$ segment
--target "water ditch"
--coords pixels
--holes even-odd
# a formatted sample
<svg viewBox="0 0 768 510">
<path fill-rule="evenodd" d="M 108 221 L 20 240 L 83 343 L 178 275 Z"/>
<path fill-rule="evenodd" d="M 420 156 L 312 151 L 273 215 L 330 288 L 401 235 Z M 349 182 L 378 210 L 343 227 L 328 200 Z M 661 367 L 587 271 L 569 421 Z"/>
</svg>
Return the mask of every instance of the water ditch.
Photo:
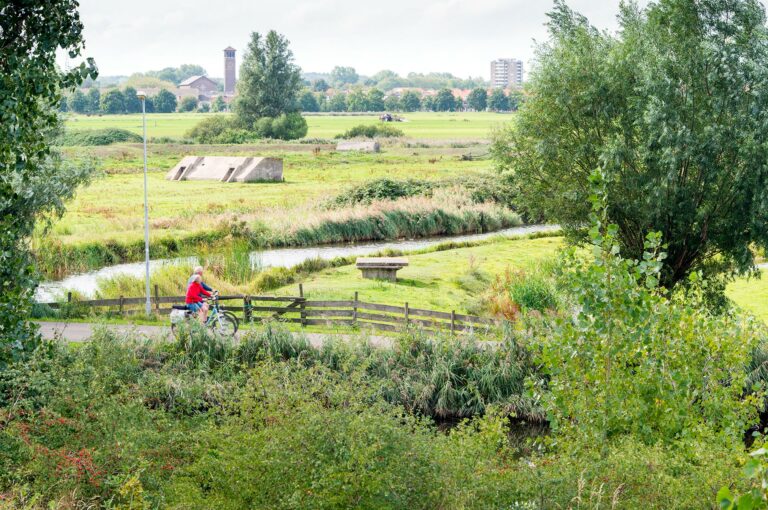
<svg viewBox="0 0 768 510">
<path fill-rule="evenodd" d="M 432 247 L 447 242 L 475 242 L 498 236 L 506 237 L 553 231 L 560 228 L 555 225 L 528 225 L 486 233 L 416 239 L 374 242 L 370 243 L 315 246 L 311 247 L 270 249 L 251 252 L 250 256 L 254 265 L 262 268 L 273 267 L 292 267 L 310 259 L 321 259 L 328 260 L 343 256 L 363 256 L 389 249 L 404 251 L 413 251 Z M 145 267 L 144 262 L 138 262 L 108 266 L 97 270 L 71 275 L 59 281 L 48 281 L 41 283 L 36 292 L 36 299 L 40 302 L 47 302 L 59 299 L 68 291 L 76 291 L 86 296 L 92 296 L 97 289 L 99 280 L 122 274 L 140 277 L 144 275 Z M 180 258 L 150 260 L 150 272 L 166 265 L 177 264 L 195 265 L 199 260 L 195 257 L 181 257 Z"/>
</svg>

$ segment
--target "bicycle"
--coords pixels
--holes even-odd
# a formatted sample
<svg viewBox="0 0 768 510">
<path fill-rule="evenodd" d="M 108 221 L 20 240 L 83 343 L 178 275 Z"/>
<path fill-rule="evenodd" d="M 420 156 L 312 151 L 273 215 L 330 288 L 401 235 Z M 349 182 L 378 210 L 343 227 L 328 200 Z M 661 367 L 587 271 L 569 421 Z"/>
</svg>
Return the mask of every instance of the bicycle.
<svg viewBox="0 0 768 510">
<path fill-rule="evenodd" d="M 239 326 L 239 322 L 236 316 L 231 312 L 224 310 L 219 307 L 218 291 L 214 291 L 212 295 L 207 301 L 210 305 L 207 320 L 204 325 L 213 331 L 223 336 L 234 336 L 238 330 Z M 197 313 L 189 310 L 186 305 L 173 305 L 171 313 L 171 331 L 178 339 L 178 329 L 181 324 L 186 321 L 197 320 Z"/>
</svg>

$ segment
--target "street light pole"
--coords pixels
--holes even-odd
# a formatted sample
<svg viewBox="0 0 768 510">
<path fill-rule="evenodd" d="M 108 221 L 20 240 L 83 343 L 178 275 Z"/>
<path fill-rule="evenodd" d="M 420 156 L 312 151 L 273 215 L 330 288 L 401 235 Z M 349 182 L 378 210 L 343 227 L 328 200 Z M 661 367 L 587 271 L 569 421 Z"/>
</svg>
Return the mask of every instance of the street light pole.
<svg viewBox="0 0 768 510">
<path fill-rule="evenodd" d="M 147 317 L 151 315 L 150 268 L 149 235 L 148 208 L 147 161 L 147 147 L 146 124 L 146 110 L 145 105 L 146 93 L 139 91 L 137 95 L 141 101 L 142 105 L 143 137 L 144 179 L 144 217 L 145 251 L 145 287 L 146 299 L 145 308 Z"/>
</svg>

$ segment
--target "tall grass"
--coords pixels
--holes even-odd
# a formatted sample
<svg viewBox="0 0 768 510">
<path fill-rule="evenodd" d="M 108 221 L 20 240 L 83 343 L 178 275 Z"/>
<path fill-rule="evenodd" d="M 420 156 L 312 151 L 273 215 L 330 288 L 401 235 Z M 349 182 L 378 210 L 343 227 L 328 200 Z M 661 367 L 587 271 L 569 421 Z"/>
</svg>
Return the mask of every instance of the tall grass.
<svg viewBox="0 0 768 510">
<path fill-rule="evenodd" d="M 544 421 L 545 417 L 535 402 L 525 395 L 525 379 L 535 372 L 527 351 L 517 341 L 510 331 L 506 332 L 501 343 L 490 347 L 471 335 L 463 340 L 411 330 L 398 337 L 392 349 L 374 349 L 364 336 L 350 340 L 327 340 L 319 350 L 312 349 L 304 336 L 294 336 L 279 325 L 269 324 L 262 329 L 245 337 L 234 353 L 238 361 L 250 365 L 259 360 L 269 359 L 282 361 L 296 359 L 307 365 L 319 364 L 348 375 L 361 370 L 376 383 L 380 395 L 389 402 L 404 406 L 408 411 L 442 420 L 461 418 L 483 414 L 489 405 L 496 405 L 504 412 L 529 421 Z"/>
<path fill-rule="evenodd" d="M 314 206 L 296 210 L 289 214 L 283 210 L 274 210 L 274 220 L 268 226 L 242 218 L 223 223 L 213 230 L 200 232 L 177 238 L 152 238 L 149 255 L 154 259 L 209 253 L 213 258 L 215 252 L 230 250 L 237 256 L 245 251 L 242 247 L 254 249 L 269 247 L 305 246 L 323 244 L 424 237 L 489 232 L 523 224 L 520 216 L 502 205 L 491 203 L 475 203 L 467 193 L 457 187 L 437 190 L 431 197 L 411 197 L 393 201 L 380 201 L 339 210 L 319 210 Z M 37 268 L 46 277 L 59 278 L 69 274 L 121 263 L 141 260 L 143 256 L 143 241 L 124 242 L 114 241 L 71 245 L 47 240 L 37 242 L 35 249 Z M 223 265 L 220 273 L 233 281 L 242 282 L 258 272 L 257 268 L 251 267 L 245 259 Z"/>
<path fill-rule="evenodd" d="M 312 245 L 316 244 L 426 237 L 441 235 L 455 235 L 488 232 L 521 225 L 522 221 L 518 215 L 505 207 L 489 203 L 476 204 L 458 188 L 437 190 L 431 197 L 409 197 L 394 201 L 386 200 L 339 210 L 320 211 L 310 216 L 301 223 L 284 225 L 283 233 L 278 240 L 280 245 Z"/>
</svg>

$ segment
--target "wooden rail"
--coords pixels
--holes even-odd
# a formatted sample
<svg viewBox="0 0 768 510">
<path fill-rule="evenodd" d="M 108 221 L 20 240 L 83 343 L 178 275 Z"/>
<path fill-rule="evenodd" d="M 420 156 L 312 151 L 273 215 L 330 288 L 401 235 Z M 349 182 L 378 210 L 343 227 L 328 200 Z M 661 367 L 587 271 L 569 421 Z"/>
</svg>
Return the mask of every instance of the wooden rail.
<svg viewBox="0 0 768 510">
<path fill-rule="evenodd" d="M 312 300 L 304 297 L 303 286 L 299 285 L 299 296 L 219 295 L 220 308 L 232 312 L 245 322 L 260 322 L 271 320 L 308 325 L 365 327 L 388 331 L 400 331 L 409 326 L 430 331 L 443 331 L 452 333 L 493 329 L 500 325 L 500 321 L 464 314 L 413 308 L 407 303 L 401 306 L 361 301 L 356 291 L 352 300 Z M 69 306 L 96 308 L 107 308 L 106 312 L 124 316 L 144 313 L 145 297 L 122 297 L 109 299 L 74 301 L 69 293 L 66 303 L 42 303 L 54 309 Z M 170 313 L 171 308 L 160 306 L 166 304 L 179 304 L 184 302 L 184 296 L 160 296 L 156 285 L 154 295 L 150 297 L 153 310 L 159 314 Z"/>
</svg>

